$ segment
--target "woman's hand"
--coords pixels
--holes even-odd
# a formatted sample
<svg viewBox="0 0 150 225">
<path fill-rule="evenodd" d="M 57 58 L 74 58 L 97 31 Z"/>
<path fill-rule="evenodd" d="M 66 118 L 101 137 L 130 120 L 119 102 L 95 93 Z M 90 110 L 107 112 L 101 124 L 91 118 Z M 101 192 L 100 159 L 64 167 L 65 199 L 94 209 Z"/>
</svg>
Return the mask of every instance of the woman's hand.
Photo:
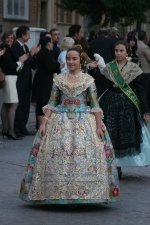
<svg viewBox="0 0 150 225">
<path fill-rule="evenodd" d="M 97 61 L 92 61 L 94 62 L 89 63 L 90 68 L 96 68 L 97 66 Z"/>
<path fill-rule="evenodd" d="M 36 47 L 35 56 L 41 49 L 41 45 L 39 45 Z"/>
<path fill-rule="evenodd" d="M 1 56 L 5 53 L 6 49 L 7 48 L 2 48 L 4 49 L 0 49 L 0 56 Z"/>
<path fill-rule="evenodd" d="M 60 65 L 60 69 L 63 68 L 64 68 L 65 64 L 66 63 L 60 62 L 59 61 Z"/>
<path fill-rule="evenodd" d="M 150 122 L 150 115 L 146 114 L 145 113 L 144 118 L 146 122 L 146 123 Z"/>
<path fill-rule="evenodd" d="M 41 124 L 39 130 L 40 136 L 42 139 L 45 134 L 46 132 L 46 125 L 45 124 Z"/>
<path fill-rule="evenodd" d="M 19 61 L 22 63 L 26 60 L 28 59 L 29 55 L 30 54 L 26 54 L 22 55 L 20 58 L 19 56 Z"/>
<path fill-rule="evenodd" d="M 104 139 L 104 134 L 102 130 L 102 128 L 97 128 L 96 131 L 98 137 L 102 142 Z"/>
<path fill-rule="evenodd" d="M 37 46 L 33 46 L 30 50 L 30 55 L 32 56 L 36 55 L 39 48 Z"/>
</svg>

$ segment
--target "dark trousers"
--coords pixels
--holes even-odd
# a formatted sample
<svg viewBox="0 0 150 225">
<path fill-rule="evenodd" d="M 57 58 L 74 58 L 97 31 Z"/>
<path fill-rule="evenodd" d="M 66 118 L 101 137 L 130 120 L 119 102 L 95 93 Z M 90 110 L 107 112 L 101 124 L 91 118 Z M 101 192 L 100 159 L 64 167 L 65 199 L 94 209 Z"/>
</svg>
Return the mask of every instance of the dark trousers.
<svg viewBox="0 0 150 225">
<path fill-rule="evenodd" d="M 147 101 L 150 109 L 150 73 L 143 73 L 141 76 L 141 81 L 146 95 Z"/>
<path fill-rule="evenodd" d="M 29 90 L 25 91 L 18 91 L 18 97 L 19 101 L 17 110 L 16 111 L 15 122 L 15 126 L 14 124 L 16 134 L 22 131 L 26 131 L 26 125 L 28 121 L 30 109 L 30 101 L 31 91 Z"/>
</svg>

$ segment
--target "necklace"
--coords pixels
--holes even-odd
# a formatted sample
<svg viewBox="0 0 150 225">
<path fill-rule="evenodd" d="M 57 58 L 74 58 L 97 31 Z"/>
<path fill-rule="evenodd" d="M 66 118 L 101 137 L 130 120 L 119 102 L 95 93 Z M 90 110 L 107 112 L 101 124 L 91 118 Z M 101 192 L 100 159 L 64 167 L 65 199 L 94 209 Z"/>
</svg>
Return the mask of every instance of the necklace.
<svg viewBox="0 0 150 225">
<path fill-rule="evenodd" d="M 68 76 L 72 78 L 76 78 L 80 76 L 81 74 L 81 72 L 77 73 L 79 74 L 69 74 L 68 72 Z"/>
<path fill-rule="evenodd" d="M 68 72 L 68 77 L 70 77 L 74 79 L 81 76 L 81 71 L 77 74 L 69 74 Z M 73 82 L 69 83 L 71 87 L 71 91 L 72 93 L 75 89 L 75 87 L 76 83 L 79 83 L 77 82 Z"/>
</svg>

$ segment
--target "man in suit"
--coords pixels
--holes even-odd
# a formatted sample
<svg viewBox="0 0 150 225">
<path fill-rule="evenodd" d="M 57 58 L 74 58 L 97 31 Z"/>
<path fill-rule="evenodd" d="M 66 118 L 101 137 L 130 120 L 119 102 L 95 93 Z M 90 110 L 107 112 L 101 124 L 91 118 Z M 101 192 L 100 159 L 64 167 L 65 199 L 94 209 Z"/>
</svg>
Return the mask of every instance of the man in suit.
<svg viewBox="0 0 150 225">
<path fill-rule="evenodd" d="M 105 63 L 108 63 L 114 59 L 115 57 L 114 47 L 115 43 L 113 39 L 112 38 L 108 38 L 108 31 L 104 30 L 100 30 L 98 33 L 98 38 L 95 39 L 89 43 L 90 47 L 88 51 L 88 57 L 89 55 L 90 59 L 95 60 L 94 55 L 96 53 L 100 55 L 104 58 Z M 89 74 L 95 79 L 96 88 L 97 88 L 98 97 L 107 89 L 109 88 L 110 82 L 102 75 L 101 74 L 99 69 L 95 69 L 97 70 L 89 70 Z"/>
<path fill-rule="evenodd" d="M 15 132 L 18 137 L 25 136 L 23 135 L 27 135 L 31 134 L 27 131 L 26 126 L 29 117 L 30 103 L 30 98 L 32 82 L 32 75 L 31 66 L 34 61 L 33 55 L 34 56 L 37 52 L 37 48 L 35 47 L 31 48 L 30 52 L 25 42 L 26 43 L 30 38 L 30 32 L 29 27 L 22 25 L 16 30 L 16 36 L 17 40 L 12 46 L 12 50 L 18 59 L 23 55 L 26 53 L 29 57 L 28 58 L 24 63 L 22 70 L 19 73 L 16 86 L 17 86 L 17 90 L 18 94 L 19 102 L 17 110 L 16 109 L 15 123 L 14 128 L 15 126 Z"/>
<path fill-rule="evenodd" d="M 79 44 L 79 42 L 81 39 L 83 35 L 82 33 L 82 29 L 80 25 L 76 24 L 75 24 L 71 26 L 68 31 L 69 33 L 69 37 L 72 37 L 74 39 L 75 43 L 76 44 L 74 45 Z"/>
<path fill-rule="evenodd" d="M 58 45 L 58 44 L 60 40 L 60 33 L 58 29 L 54 28 L 53 27 L 50 31 L 51 37 L 53 44 L 53 50 L 52 50 L 55 57 L 56 62 L 58 58 L 58 57 L 60 53 L 60 49 Z"/>
<path fill-rule="evenodd" d="M 150 108 L 150 47 L 145 44 L 146 38 L 146 32 L 144 31 L 140 31 L 139 33 L 138 31 L 138 36 L 137 47 L 138 45 L 137 52 L 139 61 L 141 65 L 141 70 L 142 68 L 143 73 L 141 77 L 141 79 L 143 86 L 144 89 L 147 97 L 147 100 Z"/>
</svg>

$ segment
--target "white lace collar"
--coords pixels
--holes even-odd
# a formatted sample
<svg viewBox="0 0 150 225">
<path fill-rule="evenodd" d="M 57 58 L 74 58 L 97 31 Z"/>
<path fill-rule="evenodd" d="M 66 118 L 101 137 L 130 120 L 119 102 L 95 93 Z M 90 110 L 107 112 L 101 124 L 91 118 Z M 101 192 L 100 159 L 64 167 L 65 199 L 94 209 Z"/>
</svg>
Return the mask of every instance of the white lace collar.
<svg viewBox="0 0 150 225">
<path fill-rule="evenodd" d="M 86 73 L 82 73 L 81 76 L 81 78 L 79 82 L 73 84 L 75 85 L 72 88 L 72 84 L 67 81 L 67 75 L 68 77 L 67 73 L 63 73 L 54 78 L 54 82 L 58 87 L 61 91 L 69 97 L 74 97 L 80 94 L 88 88 L 94 81 L 94 80 L 91 76 Z"/>
</svg>

